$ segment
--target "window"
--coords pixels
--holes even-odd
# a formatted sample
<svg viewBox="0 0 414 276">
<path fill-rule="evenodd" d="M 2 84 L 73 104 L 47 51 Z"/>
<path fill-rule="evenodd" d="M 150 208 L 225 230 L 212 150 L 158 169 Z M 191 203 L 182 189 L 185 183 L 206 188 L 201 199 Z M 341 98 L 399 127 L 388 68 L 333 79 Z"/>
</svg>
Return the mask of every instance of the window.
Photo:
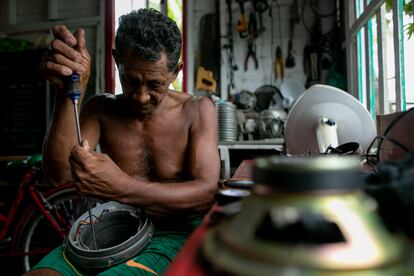
<svg viewBox="0 0 414 276">
<path fill-rule="evenodd" d="M 182 27 L 183 27 L 182 21 L 183 11 L 183 0 L 151 0 L 147 1 L 139 0 L 131 0 L 127 1 L 121 0 L 123 1 L 115 1 L 115 33 L 118 26 L 118 20 L 120 16 L 131 11 L 146 7 L 153 8 L 159 10 L 165 14 L 165 13 L 176 22 L 181 31 L 183 31 Z M 182 91 L 183 75 L 182 70 L 177 78 L 170 88 L 178 91 Z M 115 68 L 115 94 L 119 94 L 123 92 L 122 91 L 117 68 Z"/>
<path fill-rule="evenodd" d="M 348 73 L 348 91 L 362 102 L 371 113 L 375 120 L 376 116 L 405 110 L 414 106 L 414 79 L 412 75 L 412 69 L 409 65 L 414 59 L 414 40 L 411 36 L 413 29 L 413 0 L 352 0 L 345 1 L 346 17 L 346 40 Z"/>
</svg>

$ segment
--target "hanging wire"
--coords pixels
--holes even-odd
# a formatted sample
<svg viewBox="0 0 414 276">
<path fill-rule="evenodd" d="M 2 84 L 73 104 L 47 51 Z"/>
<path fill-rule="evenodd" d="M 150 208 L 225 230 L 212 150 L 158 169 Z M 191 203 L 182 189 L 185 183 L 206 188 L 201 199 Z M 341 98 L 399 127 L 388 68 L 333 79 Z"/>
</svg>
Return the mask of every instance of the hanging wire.
<svg viewBox="0 0 414 276">
<path fill-rule="evenodd" d="M 414 110 L 414 108 L 412 108 L 408 110 L 408 111 L 400 113 L 388 126 L 385 130 L 383 135 L 379 135 L 375 137 L 368 147 L 365 155 L 367 162 L 367 164 L 374 168 L 381 161 L 380 158 L 380 153 L 382 144 L 384 140 L 387 140 L 396 145 L 411 155 L 414 155 L 414 152 L 411 150 L 405 145 L 401 143 L 397 140 L 388 136 L 388 134 L 402 118 L 406 116 L 406 115 Z M 372 148 L 376 141 L 378 141 L 378 144 L 377 149 L 375 154 L 370 154 Z"/>
<path fill-rule="evenodd" d="M 270 25 L 271 31 L 271 40 L 270 55 L 271 59 L 270 66 L 271 67 L 270 74 L 270 82 L 272 86 L 273 84 L 274 78 L 273 80 L 274 72 L 274 68 L 273 63 L 274 57 L 275 59 L 273 48 L 274 50 L 274 28 L 273 15 L 272 8 L 273 4 L 273 0 L 272 1 L 269 7 L 269 12 L 271 16 Z"/>
<path fill-rule="evenodd" d="M 278 21 L 279 37 L 281 48 L 283 44 L 282 31 L 281 20 L 281 16 L 280 9 L 281 11 L 280 5 L 278 1 L 279 0 L 274 0 L 276 4 L 277 8 L 278 17 Z"/>
<path fill-rule="evenodd" d="M 224 49 L 228 50 L 227 51 L 227 60 L 228 64 L 227 77 L 229 81 L 227 86 L 228 94 L 229 96 L 232 88 L 238 91 L 238 90 L 237 86 L 235 82 L 234 71 L 236 71 L 238 66 L 237 65 L 235 61 L 234 52 L 233 28 L 233 20 L 231 6 L 231 2 L 232 1 L 228 0 L 226 2 L 228 15 L 227 28 L 227 34 L 224 36 L 220 36 L 227 39 L 227 45 L 224 45 Z"/>
<path fill-rule="evenodd" d="M 387 136 L 388 134 L 391 130 L 401 119 L 414 110 L 414 108 L 412 108 L 404 112 L 400 113 L 388 126 L 384 132 L 383 136 Z M 378 144 L 377 155 L 376 157 L 378 161 L 380 161 L 379 152 L 379 150 L 381 147 L 383 140 L 380 140 Z"/>
<path fill-rule="evenodd" d="M 306 24 L 305 17 L 305 9 L 307 5 L 308 1 L 309 0 L 304 0 L 301 10 L 301 18 L 304 28 L 311 37 L 313 34 L 313 32 L 311 28 Z M 321 15 L 315 12 L 315 8 L 313 7 L 312 0 L 310 0 L 310 2 L 309 6 L 310 6 L 312 11 L 317 18 L 318 19 L 325 17 L 330 17 L 335 15 L 337 11 L 337 9 L 336 7 L 332 15 L 327 16 Z M 324 34 L 322 34 L 323 36 L 328 35 L 334 33 L 337 22 L 333 25 L 333 26 L 331 30 L 328 31 Z"/>
<path fill-rule="evenodd" d="M 304 0 L 301 11 L 301 17 L 302 23 L 304 27 L 304 28 L 311 37 L 313 33 L 311 29 L 306 25 L 305 16 L 304 17 L 305 13 L 305 9 L 307 2 L 307 0 Z"/>
<path fill-rule="evenodd" d="M 91 225 L 90 220 L 80 220 L 78 224 L 76 229 L 77 229 L 74 237 L 74 241 L 76 241 L 79 236 L 81 227 L 87 225 Z M 103 209 L 100 215 L 99 216 L 93 215 L 92 215 L 95 219 L 95 221 L 93 221 L 93 224 L 95 224 L 100 221 L 102 217 L 105 212 L 108 212 L 108 209 Z"/>
<path fill-rule="evenodd" d="M 396 145 L 411 155 L 413 156 L 414 152 L 409 149 L 408 147 L 397 140 L 387 136 L 381 135 L 378 136 L 376 136 L 368 147 L 365 156 L 368 165 L 370 165 L 376 172 L 376 165 L 380 162 L 379 157 L 379 155 L 380 147 L 377 148 L 377 150 L 376 154 L 372 155 L 371 156 L 370 152 L 374 144 L 377 140 L 381 142 L 385 140 L 387 140 Z"/>
<path fill-rule="evenodd" d="M 315 9 L 314 4 L 312 0 L 310 0 L 310 7 L 312 11 L 316 16 L 324 18 L 325 17 L 331 17 L 336 15 L 337 13 L 337 8 L 335 7 L 333 11 L 326 14 L 322 14 L 318 12 L 316 8 Z"/>
</svg>

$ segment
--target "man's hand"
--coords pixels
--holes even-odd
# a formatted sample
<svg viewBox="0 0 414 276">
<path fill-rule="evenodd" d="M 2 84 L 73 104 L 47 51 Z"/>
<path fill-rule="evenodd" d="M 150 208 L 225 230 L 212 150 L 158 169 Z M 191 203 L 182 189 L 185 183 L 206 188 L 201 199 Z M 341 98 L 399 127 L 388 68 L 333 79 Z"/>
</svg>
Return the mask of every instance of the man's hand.
<svg viewBox="0 0 414 276">
<path fill-rule="evenodd" d="M 77 145 L 73 147 L 69 160 L 71 167 L 72 175 L 76 182 L 77 188 L 80 194 L 84 195 L 88 195 L 99 198 L 114 199 L 126 192 L 122 187 L 120 181 L 125 174 L 109 157 L 108 155 L 94 152 L 89 150 L 89 146 L 87 141 L 84 141 L 82 146 Z"/>
<path fill-rule="evenodd" d="M 76 73 L 80 75 L 80 84 L 81 92 L 84 92 L 90 75 L 90 56 L 86 48 L 85 33 L 83 29 L 77 29 L 73 34 L 63 25 L 55 25 L 52 29 L 55 38 L 50 42 L 50 47 L 43 57 L 43 59 L 40 67 L 45 78 L 50 81 L 50 82 L 55 89 L 59 91 L 65 91 L 65 79 L 72 74 Z"/>
</svg>

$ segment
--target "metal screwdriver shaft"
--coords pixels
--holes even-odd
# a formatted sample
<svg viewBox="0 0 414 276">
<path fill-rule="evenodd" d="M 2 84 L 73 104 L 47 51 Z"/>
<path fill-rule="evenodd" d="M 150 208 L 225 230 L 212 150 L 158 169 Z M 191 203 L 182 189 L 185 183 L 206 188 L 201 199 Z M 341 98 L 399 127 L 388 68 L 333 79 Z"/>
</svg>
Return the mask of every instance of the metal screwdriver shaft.
<svg viewBox="0 0 414 276">
<path fill-rule="evenodd" d="M 78 101 L 80 97 L 79 79 L 79 75 L 75 74 L 70 75 L 70 79 L 68 87 L 67 96 L 72 102 L 74 110 L 76 129 L 77 134 L 78 144 L 81 145 L 82 141 L 80 129 L 79 115 L 78 108 Z M 92 215 L 91 208 L 91 204 L 89 198 L 86 198 L 90 224 L 92 235 L 94 248 L 93 249 L 97 250 L 96 238 L 94 228 Z"/>
</svg>

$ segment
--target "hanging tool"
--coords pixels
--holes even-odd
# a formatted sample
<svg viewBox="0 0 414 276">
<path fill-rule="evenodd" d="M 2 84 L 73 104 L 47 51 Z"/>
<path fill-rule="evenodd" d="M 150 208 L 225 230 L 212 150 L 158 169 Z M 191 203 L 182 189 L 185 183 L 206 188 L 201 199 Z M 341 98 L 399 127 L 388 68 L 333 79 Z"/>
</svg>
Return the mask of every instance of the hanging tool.
<svg viewBox="0 0 414 276">
<path fill-rule="evenodd" d="M 307 88 L 315 84 L 320 83 L 321 79 L 321 68 L 322 48 L 319 42 L 323 40 L 323 36 L 321 28 L 321 21 L 318 17 L 314 24 L 312 32 L 310 36 L 310 40 L 306 44 L 304 48 L 303 56 L 304 64 L 304 71 L 307 78 L 305 86 Z"/>
<path fill-rule="evenodd" d="M 289 36 L 288 47 L 288 51 L 286 59 L 286 68 L 290 68 L 295 66 L 295 58 L 293 54 L 293 40 L 295 25 L 299 23 L 300 19 L 298 13 L 298 7 L 297 0 L 294 0 L 290 7 L 289 24 Z"/>
<path fill-rule="evenodd" d="M 279 0 L 275 0 L 275 1 L 277 8 L 277 14 L 279 37 L 279 42 L 280 48 L 279 45 L 276 50 L 276 55 L 277 57 L 278 52 L 280 52 L 280 56 L 282 51 L 280 47 L 284 47 L 283 46 L 283 40 L 282 31 L 281 12 L 281 7 L 278 1 Z M 281 60 L 283 64 L 283 57 L 281 55 L 279 58 L 276 57 L 276 63 L 280 63 Z M 275 69 L 275 76 L 277 71 Z M 277 79 L 277 75 L 275 78 Z M 283 73 L 284 75 L 284 70 Z M 283 65 L 284 67 L 284 64 Z"/>
<path fill-rule="evenodd" d="M 295 66 L 295 56 L 294 58 L 292 51 L 293 53 L 293 44 L 292 39 L 289 39 L 288 44 L 288 53 L 286 58 L 286 62 L 285 63 L 287 68 L 290 68 Z"/>
<path fill-rule="evenodd" d="M 248 51 L 245 59 L 244 70 L 247 71 L 248 69 L 248 62 L 250 57 L 253 58 L 254 63 L 255 65 L 255 69 L 258 69 L 258 61 L 255 50 L 255 46 L 252 38 L 249 38 L 248 41 Z"/>
<path fill-rule="evenodd" d="M 253 4 L 254 8 L 257 12 L 263 13 L 264 12 L 268 9 L 269 5 L 267 1 L 268 0 L 253 0 Z"/>
<path fill-rule="evenodd" d="M 253 3 L 255 11 L 258 12 L 259 20 L 258 34 L 260 35 L 262 33 L 266 30 L 263 24 L 263 14 L 269 7 L 269 6 L 266 0 L 254 0 Z"/>
<path fill-rule="evenodd" d="M 249 16 L 248 31 L 250 37 L 254 39 L 258 37 L 257 21 L 256 17 L 255 12 L 251 12 Z"/>
<path fill-rule="evenodd" d="M 196 90 L 201 90 L 206 91 L 212 93 L 216 93 L 217 83 L 218 82 L 214 79 L 213 72 L 209 70 L 205 70 L 205 68 L 201 66 L 199 66 L 197 71 L 196 84 L 195 86 Z"/>
<path fill-rule="evenodd" d="M 280 76 L 282 81 L 284 78 L 285 70 L 283 57 L 281 48 L 279 47 L 281 46 L 277 46 L 275 56 L 276 56 L 275 63 L 274 74 L 275 72 L 275 79 L 277 80 L 279 77 L 279 68 L 280 70 Z"/>
<path fill-rule="evenodd" d="M 229 95 L 231 94 L 231 89 L 235 89 L 234 75 L 234 71 L 238 71 L 238 66 L 235 62 L 234 51 L 233 34 L 232 15 L 231 4 L 232 0 L 226 0 L 227 11 L 228 15 L 227 32 L 227 36 L 228 43 L 222 46 L 225 50 L 226 48 L 228 52 L 228 73 L 229 79 L 227 89 L 228 96 Z"/>
<path fill-rule="evenodd" d="M 80 81 L 79 75 L 76 74 L 72 74 L 69 78 L 68 86 L 68 90 L 66 94 L 66 95 L 72 102 L 74 110 L 75 122 L 75 126 L 77 134 L 78 144 L 81 145 L 82 141 L 80 129 L 79 116 L 78 107 L 78 103 L 81 93 L 80 94 L 79 79 Z M 91 228 L 94 248 L 92 249 L 98 249 L 97 246 L 96 241 L 96 237 L 94 229 L 91 208 L 91 204 L 89 199 L 87 197 L 87 205 L 89 217 L 89 221 Z"/>
<path fill-rule="evenodd" d="M 266 29 L 263 24 L 263 15 L 260 11 L 258 14 L 259 18 L 259 22 L 258 33 L 259 35 L 265 32 Z"/>
<path fill-rule="evenodd" d="M 244 0 L 237 0 L 238 4 L 239 2 L 240 12 L 240 17 L 237 24 L 237 30 L 239 34 L 240 38 L 246 38 L 247 36 L 247 25 L 245 16 L 244 5 Z"/>
</svg>

